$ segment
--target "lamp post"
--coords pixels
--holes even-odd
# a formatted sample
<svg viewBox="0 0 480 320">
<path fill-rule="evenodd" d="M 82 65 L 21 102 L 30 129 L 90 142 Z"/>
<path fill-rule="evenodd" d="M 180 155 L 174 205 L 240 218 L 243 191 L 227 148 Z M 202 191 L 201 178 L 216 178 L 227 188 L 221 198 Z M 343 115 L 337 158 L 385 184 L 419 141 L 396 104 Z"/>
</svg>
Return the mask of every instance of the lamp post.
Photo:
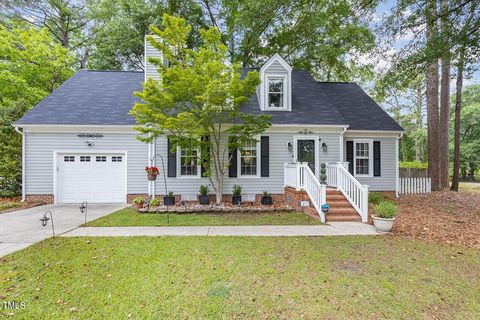
<svg viewBox="0 0 480 320">
<path fill-rule="evenodd" d="M 52 233 L 54 238 L 55 236 L 54 223 L 53 216 L 51 212 L 52 211 L 47 210 L 43 215 L 42 219 L 41 217 L 40 220 L 41 222 L 43 227 L 45 227 L 50 219 L 52 220 Z M 48 217 L 47 216 L 48 213 L 50 216 L 50 218 Z"/>
<path fill-rule="evenodd" d="M 152 158 L 150 159 L 151 165 L 152 167 L 155 162 L 157 156 L 161 159 L 162 165 L 163 178 L 164 182 L 165 194 L 167 197 L 168 193 L 167 184 L 165 171 L 164 160 L 164 159 L 162 155 L 157 153 L 158 154 L 154 154 Z M 169 216 L 168 203 L 167 206 L 167 223 L 169 223 Z M 153 190 L 152 198 L 156 197 L 155 196 L 155 187 Z"/>
<path fill-rule="evenodd" d="M 85 224 L 87 223 L 88 207 L 88 203 L 87 201 L 83 201 L 80 206 L 79 208 L 81 213 L 84 213 L 85 215 Z"/>
</svg>

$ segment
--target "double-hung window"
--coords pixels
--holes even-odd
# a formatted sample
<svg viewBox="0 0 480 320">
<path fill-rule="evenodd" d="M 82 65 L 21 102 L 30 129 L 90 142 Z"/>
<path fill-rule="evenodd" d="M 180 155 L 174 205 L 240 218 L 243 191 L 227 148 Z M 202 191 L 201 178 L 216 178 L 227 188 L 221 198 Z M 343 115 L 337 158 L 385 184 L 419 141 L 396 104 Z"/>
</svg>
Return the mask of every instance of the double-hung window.
<svg viewBox="0 0 480 320">
<path fill-rule="evenodd" d="M 268 82 L 267 109 L 275 110 L 278 109 L 286 109 L 286 77 L 277 77 L 271 76 L 273 77 L 268 77 Z"/>
<path fill-rule="evenodd" d="M 239 152 L 238 158 L 239 164 L 239 176 L 249 177 L 247 176 L 257 177 L 259 173 L 259 160 L 260 158 L 258 152 L 259 148 L 258 147 L 259 143 L 253 139 L 252 141 L 244 142 L 238 152 Z"/>
<path fill-rule="evenodd" d="M 200 166 L 200 162 L 198 158 L 199 154 L 198 153 L 199 151 L 195 149 L 191 150 L 189 149 L 179 148 L 179 159 L 180 163 L 179 164 L 180 170 L 179 172 L 181 176 L 199 177 L 201 172 Z"/>
<path fill-rule="evenodd" d="M 354 158 L 355 168 L 355 172 L 354 170 L 356 176 L 372 176 L 373 169 L 372 167 L 373 153 L 372 140 L 355 140 L 354 143 L 355 151 L 354 149 L 355 160 Z"/>
</svg>

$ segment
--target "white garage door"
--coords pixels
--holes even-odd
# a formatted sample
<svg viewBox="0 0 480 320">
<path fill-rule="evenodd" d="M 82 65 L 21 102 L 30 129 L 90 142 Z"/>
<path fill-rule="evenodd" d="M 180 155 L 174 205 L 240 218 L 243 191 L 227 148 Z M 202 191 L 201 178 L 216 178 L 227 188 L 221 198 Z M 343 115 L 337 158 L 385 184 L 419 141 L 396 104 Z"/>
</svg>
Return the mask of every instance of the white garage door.
<svg viewBox="0 0 480 320">
<path fill-rule="evenodd" d="M 57 182 L 56 193 L 58 203 L 78 203 L 84 201 L 95 203 L 124 203 L 126 199 L 126 158 L 124 154 L 86 154 L 67 153 L 63 154 L 58 154 L 57 163 Z"/>
</svg>

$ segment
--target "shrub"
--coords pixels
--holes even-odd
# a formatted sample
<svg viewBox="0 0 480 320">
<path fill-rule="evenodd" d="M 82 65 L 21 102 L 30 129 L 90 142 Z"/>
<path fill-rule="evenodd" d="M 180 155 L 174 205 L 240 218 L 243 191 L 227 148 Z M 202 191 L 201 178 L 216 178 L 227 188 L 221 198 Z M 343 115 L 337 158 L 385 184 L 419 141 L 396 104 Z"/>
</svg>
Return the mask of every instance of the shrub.
<svg viewBox="0 0 480 320">
<path fill-rule="evenodd" d="M 382 202 L 386 200 L 386 196 L 383 194 L 374 192 L 370 192 L 368 198 L 369 203 L 371 203 L 375 205 L 377 205 Z"/>
<path fill-rule="evenodd" d="M 264 196 L 267 197 L 271 196 L 271 192 L 270 194 L 267 190 L 264 190 L 263 193 Z"/>
<path fill-rule="evenodd" d="M 326 165 L 327 164 L 323 163 L 321 165 L 320 175 L 320 179 L 323 183 L 327 180 L 326 169 Z"/>
<path fill-rule="evenodd" d="M 406 168 L 423 169 L 427 169 L 428 167 L 428 163 L 425 163 L 414 161 L 410 162 L 400 162 L 400 168 Z"/>
<path fill-rule="evenodd" d="M 144 198 L 139 196 L 140 197 L 135 197 L 132 202 L 135 204 L 140 204 L 144 202 Z"/>
<path fill-rule="evenodd" d="M 207 196 L 210 191 L 209 186 L 207 185 L 201 185 L 199 189 L 199 192 L 201 196 Z"/>
<path fill-rule="evenodd" d="M 170 191 L 170 193 L 169 191 L 167 196 L 170 198 L 173 198 L 174 197 L 174 193 Z"/>
<path fill-rule="evenodd" d="M 396 205 L 393 203 L 388 201 L 384 201 L 379 203 L 376 207 L 375 211 L 377 216 L 381 218 L 385 218 L 390 219 L 395 217 L 396 213 Z"/>
<path fill-rule="evenodd" d="M 151 199 L 149 203 L 150 206 L 152 207 L 156 207 L 160 205 L 160 201 L 157 199 Z"/>
<path fill-rule="evenodd" d="M 232 193 L 234 196 L 238 196 L 241 195 L 242 189 L 243 188 L 239 185 L 234 185 L 232 189 Z"/>
</svg>

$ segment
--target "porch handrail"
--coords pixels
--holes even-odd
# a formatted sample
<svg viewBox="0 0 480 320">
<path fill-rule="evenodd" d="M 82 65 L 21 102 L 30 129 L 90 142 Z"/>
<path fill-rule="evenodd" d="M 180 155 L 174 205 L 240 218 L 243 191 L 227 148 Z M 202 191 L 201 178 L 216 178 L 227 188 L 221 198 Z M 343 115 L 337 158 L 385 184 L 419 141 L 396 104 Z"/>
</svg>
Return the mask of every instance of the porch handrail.
<svg viewBox="0 0 480 320">
<path fill-rule="evenodd" d="M 343 162 L 337 162 L 336 166 L 337 170 L 336 186 L 342 193 L 361 217 L 363 223 L 368 221 L 368 201 L 369 185 L 363 185 L 354 177 L 350 173 L 345 167 Z"/>
<path fill-rule="evenodd" d="M 284 182 L 285 186 L 293 187 L 297 190 L 303 190 L 306 192 L 319 215 L 321 222 L 325 224 L 325 215 L 321 209 L 321 206 L 326 203 L 326 185 L 321 184 L 311 170 L 306 162 L 302 163 L 285 163 L 284 168 Z"/>
</svg>

